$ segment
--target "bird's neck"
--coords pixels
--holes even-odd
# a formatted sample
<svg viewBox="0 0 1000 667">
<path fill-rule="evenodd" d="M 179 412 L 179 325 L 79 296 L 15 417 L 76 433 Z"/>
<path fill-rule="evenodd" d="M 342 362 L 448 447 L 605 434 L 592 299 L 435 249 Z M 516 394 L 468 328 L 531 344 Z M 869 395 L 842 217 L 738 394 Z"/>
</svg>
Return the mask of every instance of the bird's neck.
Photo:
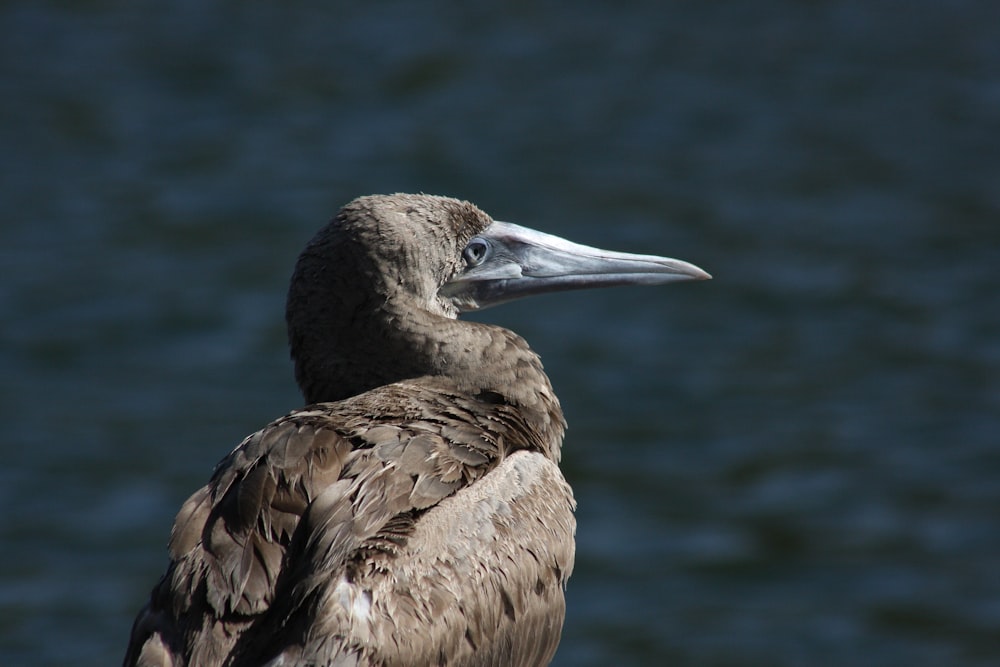
<svg viewBox="0 0 1000 667">
<path fill-rule="evenodd" d="M 486 402 L 501 402 L 517 407 L 554 443 L 556 459 L 565 424 L 559 404 L 539 358 L 521 337 L 506 329 L 481 323 L 458 320 L 420 310 L 397 307 L 389 300 L 362 316 L 338 318 L 330 322 L 317 322 L 306 332 L 290 331 L 297 380 L 307 403 L 337 401 L 392 383 L 421 378 L 433 378 L 436 386 L 448 385 L 461 395 L 476 397 Z"/>
</svg>

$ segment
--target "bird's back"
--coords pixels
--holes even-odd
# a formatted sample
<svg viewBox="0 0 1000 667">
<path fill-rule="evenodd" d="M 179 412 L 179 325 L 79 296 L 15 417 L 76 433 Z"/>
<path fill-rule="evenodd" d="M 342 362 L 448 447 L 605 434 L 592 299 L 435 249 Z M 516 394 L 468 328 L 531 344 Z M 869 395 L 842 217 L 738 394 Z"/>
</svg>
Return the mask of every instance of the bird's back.
<svg viewBox="0 0 1000 667">
<path fill-rule="evenodd" d="M 472 395 L 458 391 L 445 378 L 424 378 L 388 385 L 336 403 L 316 404 L 278 420 L 251 436 L 219 464 L 210 482 L 186 501 L 175 522 L 170 545 L 171 565 L 134 626 L 126 664 L 203 665 L 298 664 L 321 665 L 535 665 L 548 663 L 557 646 L 564 613 L 563 587 L 573 567 L 573 496 L 552 457 L 546 429 L 535 422 L 562 421 L 555 403 L 546 415 L 527 413 L 492 394 Z"/>
</svg>

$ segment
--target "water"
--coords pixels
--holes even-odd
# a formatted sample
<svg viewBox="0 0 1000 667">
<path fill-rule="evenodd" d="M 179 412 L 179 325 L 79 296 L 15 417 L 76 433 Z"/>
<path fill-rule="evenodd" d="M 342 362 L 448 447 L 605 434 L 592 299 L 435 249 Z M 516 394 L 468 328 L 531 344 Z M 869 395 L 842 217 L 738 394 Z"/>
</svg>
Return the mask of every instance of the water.
<svg viewBox="0 0 1000 667">
<path fill-rule="evenodd" d="M 579 499 L 579 547 L 559 665 L 991 665 L 1000 660 L 1000 446 L 1000 186 L 1000 5 L 988 2 L 771 2 L 597 4 L 383 3 L 345 8 L 315 1 L 268 7 L 226 2 L 6 2 L 0 9 L 0 216 L 0 403 L 5 424 L 0 475 L 0 665 L 114 665 L 122 656 L 132 618 L 165 565 L 168 528 L 180 503 L 243 436 L 299 404 L 284 346 L 282 293 L 299 247 L 342 203 L 363 192 L 424 191 L 471 198 L 494 215 L 594 245 L 669 254 L 695 262 L 716 275 L 711 283 L 547 296 L 482 315 L 519 331 L 541 353 L 571 422 L 563 465 Z"/>
</svg>

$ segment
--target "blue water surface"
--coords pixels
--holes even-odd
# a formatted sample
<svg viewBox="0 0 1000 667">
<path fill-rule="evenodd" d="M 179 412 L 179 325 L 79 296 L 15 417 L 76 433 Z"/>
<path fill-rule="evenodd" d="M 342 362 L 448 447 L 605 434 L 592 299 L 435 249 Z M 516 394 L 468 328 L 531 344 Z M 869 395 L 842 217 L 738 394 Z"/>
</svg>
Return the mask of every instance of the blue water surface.
<svg viewBox="0 0 1000 667">
<path fill-rule="evenodd" d="M 166 565 L 166 539 L 178 506 L 245 435 L 300 404 L 284 342 L 283 297 L 293 262 L 304 242 L 348 199 L 371 192 L 420 191 L 469 198 L 495 216 L 595 245 L 681 257 L 714 273 L 710 283 L 553 295 L 506 306 L 477 317 L 518 330 L 541 353 L 570 422 L 562 465 L 579 498 L 578 556 L 558 665 L 917 665 L 1000 665 L 1000 4 L 985 0 L 566 3 L 283 3 L 14 0 L 0 5 L 0 404 L 4 426 L 0 444 L 0 665 L 108 665 L 121 661 L 132 619 Z"/>
</svg>

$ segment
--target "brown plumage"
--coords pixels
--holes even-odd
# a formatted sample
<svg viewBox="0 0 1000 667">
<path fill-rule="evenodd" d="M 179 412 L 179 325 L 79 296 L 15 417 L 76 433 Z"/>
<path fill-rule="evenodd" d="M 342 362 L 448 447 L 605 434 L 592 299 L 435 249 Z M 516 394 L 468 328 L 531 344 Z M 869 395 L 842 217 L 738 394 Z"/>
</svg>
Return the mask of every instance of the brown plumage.
<svg viewBox="0 0 1000 667">
<path fill-rule="evenodd" d="M 558 467 L 565 424 L 558 401 L 537 357 L 522 338 L 503 328 L 457 320 L 457 313 L 538 292 L 594 286 L 709 277 L 697 267 L 675 260 L 598 251 L 492 219 L 468 202 L 420 195 L 363 197 L 350 203 L 305 249 L 293 274 L 286 315 L 297 380 L 309 406 L 275 421 L 249 437 L 218 465 L 210 481 L 182 505 L 170 538 L 170 565 L 135 622 L 124 664 L 149 666 L 340 665 L 545 665 L 558 645 L 565 608 L 563 589 L 574 565 L 574 498 Z"/>
</svg>

